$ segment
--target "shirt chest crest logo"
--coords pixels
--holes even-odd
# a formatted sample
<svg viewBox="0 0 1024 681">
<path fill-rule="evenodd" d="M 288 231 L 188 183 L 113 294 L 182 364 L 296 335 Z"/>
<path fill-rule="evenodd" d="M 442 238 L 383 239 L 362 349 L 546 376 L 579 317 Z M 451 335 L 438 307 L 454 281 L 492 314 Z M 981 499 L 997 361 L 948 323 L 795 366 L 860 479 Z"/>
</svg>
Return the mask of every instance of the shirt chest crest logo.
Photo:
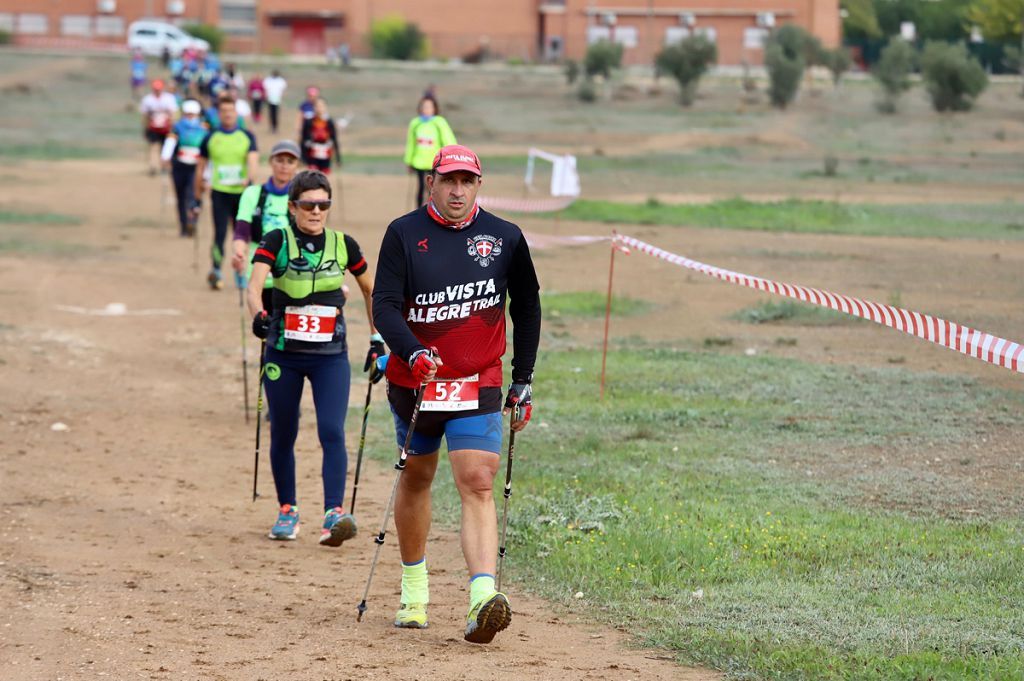
<svg viewBox="0 0 1024 681">
<path fill-rule="evenodd" d="M 502 253 L 502 239 L 487 235 L 478 235 L 473 237 L 467 237 L 467 254 L 483 267 L 488 267 L 493 260 Z"/>
</svg>

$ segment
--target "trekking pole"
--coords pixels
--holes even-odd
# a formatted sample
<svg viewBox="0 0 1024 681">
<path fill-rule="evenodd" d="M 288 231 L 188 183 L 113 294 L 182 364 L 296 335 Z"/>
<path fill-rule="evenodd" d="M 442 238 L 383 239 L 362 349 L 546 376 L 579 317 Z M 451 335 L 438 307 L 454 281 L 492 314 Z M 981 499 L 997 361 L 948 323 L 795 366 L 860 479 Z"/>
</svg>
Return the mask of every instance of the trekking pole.
<svg viewBox="0 0 1024 681">
<path fill-rule="evenodd" d="M 362 460 L 365 442 L 365 438 L 371 399 L 372 386 L 381 378 L 374 378 L 374 373 L 383 374 L 386 368 L 389 355 L 383 355 L 375 360 L 368 379 L 368 385 L 366 401 L 364 409 L 357 458 L 357 463 L 354 478 L 350 513 L 354 516 L 355 510 L 355 505 L 358 488 Z"/>
<path fill-rule="evenodd" d="M 250 420 L 249 409 L 249 401 L 248 378 L 246 344 L 246 320 L 245 297 L 246 281 L 244 276 L 236 271 L 235 279 L 239 295 L 241 337 L 242 365 L 243 382 L 245 413 L 245 422 L 248 424 Z"/>
<path fill-rule="evenodd" d="M 412 413 L 405 442 L 398 461 L 394 467 L 397 472 L 379 533 L 374 540 L 377 545 L 371 565 L 363 597 L 357 608 L 357 622 L 360 622 L 363 615 L 367 609 L 367 598 L 375 569 L 384 540 L 388 521 L 390 517 L 402 471 L 405 469 L 408 452 L 421 404 L 425 391 L 425 385 L 420 385 Z"/>
<path fill-rule="evenodd" d="M 261 341 L 260 356 L 260 369 L 257 406 L 255 444 L 253 483 L 253 503 L 260 496 L 257 490 L 258 469 L 260 450 L 261 416 L 263 401 L 263 380 L 265 369 L 265 360 L 266 340 Z"/>
<path fill-rule="evenodd" d="M 199 216 L 194 214 L 190 208 L 189 217 L 191 228 L 191 234 L 193 241 L 193 264 L 192 264 L 194 272 L 198 272 L 199 266 Z"/>
<path fill-rule="evenodd" d="M 504 489 L 504 498 L 501 539 L 499 549 L 496 582 L 497 591 L 501 590 L 502 569 L 504 558 L 506 554 L 506 538 L 509 500 L 512 493 L 512 470 L 515 445 L 515 432 L 512 428 L 512 424 L 518 419 L 519 408 L 515 406 L 510 422 L 508 452 L 507 457 L 507 465 Z"/>
<path fill-rule="evenodd" d="M 371 396 L 373 384 L 373 380 L 368 380 L 368 386 L 362 421 L 356 467 L 353 485 L 350 514 L 354 515 L 356 498 L 357 494 L 362 460 L 365 442 L 366 431 L 369 412 L 371 401 Z"/>
</svg>

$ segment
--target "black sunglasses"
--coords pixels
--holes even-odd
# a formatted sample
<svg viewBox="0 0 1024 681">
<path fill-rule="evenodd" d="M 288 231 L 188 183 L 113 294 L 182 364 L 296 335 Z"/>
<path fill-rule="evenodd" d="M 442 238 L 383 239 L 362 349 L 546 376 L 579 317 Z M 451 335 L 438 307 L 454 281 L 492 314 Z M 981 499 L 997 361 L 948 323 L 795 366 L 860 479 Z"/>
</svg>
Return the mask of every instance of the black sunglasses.
<svg viewBox="0 0 1024 681">
<path fill-rule="evenodd" d="M 298 200 L 294 202 L 297 207 L 305 211 L 312 212 L 315 208 L 319 208 L 321 212 L 327 211 L 332 206 L 332 200 L 326 200 L 317 201 L 309 200 Z"/>
</svg>

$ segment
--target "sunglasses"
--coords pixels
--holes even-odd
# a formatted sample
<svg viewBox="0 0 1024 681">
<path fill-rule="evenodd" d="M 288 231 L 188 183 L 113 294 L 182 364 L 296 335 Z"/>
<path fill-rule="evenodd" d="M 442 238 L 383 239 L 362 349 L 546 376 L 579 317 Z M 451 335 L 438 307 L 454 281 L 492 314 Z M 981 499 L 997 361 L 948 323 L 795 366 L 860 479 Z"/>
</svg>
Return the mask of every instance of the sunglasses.
<svg viewBox="0 0 1024 681">
<path fill-rule="evenodd" d="M 310 200 L 298 200 L 294 202 L 297 207 L 305 211 L 310 212 L 317 208 L 319 208 L 321 212 L 327 211 L 333 205 L 331 200 L 314 201 Z"/>
</svg>

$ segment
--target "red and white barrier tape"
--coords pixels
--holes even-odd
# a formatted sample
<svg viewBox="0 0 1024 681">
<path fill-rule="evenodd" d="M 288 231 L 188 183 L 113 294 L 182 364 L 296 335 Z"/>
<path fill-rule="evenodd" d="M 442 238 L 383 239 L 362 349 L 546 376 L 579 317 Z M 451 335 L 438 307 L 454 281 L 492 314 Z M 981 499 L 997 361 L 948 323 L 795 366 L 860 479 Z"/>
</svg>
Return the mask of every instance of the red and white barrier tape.
<svg viewBox="0 0 1024 681">
<path fill-rule="evenodd" d="M 781 283 L 716 267 L 669 252 L 634 238 L 616 234 L 612 241 L 613 247 L 627 246 L 671 263 L 729 282 L 807 302 L 866 319 L 929 341 L 989 363 L 1024 373 L 1024 345 L 939 318 L 894 306 L 877 303 L 818 289 Z"/>
<path fill-rule="evenodd" d="M 574 201 L 575 197 L 518 198 L 481 196 L 478 200 L 480 204 L 489 210 L 503 210 L 528 213 L 547 212 L 557 212 L 565 209 Z"/>
</svg>

